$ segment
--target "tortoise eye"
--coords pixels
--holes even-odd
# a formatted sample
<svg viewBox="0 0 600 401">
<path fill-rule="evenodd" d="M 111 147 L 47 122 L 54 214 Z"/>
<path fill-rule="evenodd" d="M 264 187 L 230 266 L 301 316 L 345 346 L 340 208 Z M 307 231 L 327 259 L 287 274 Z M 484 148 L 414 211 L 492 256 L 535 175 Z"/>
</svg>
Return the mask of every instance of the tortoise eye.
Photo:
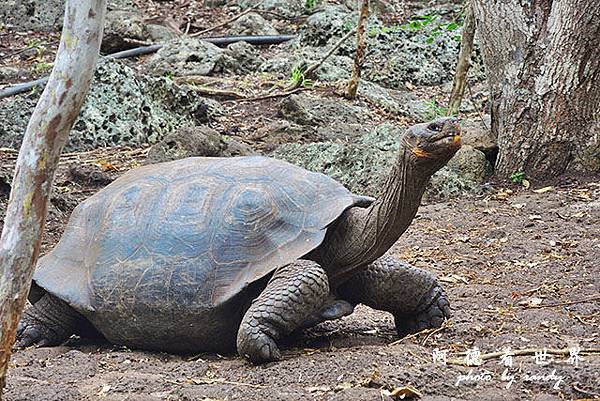
<svg viewBox="0 0 600 401">
<path fill-rule="evenodd" d="M 442 127 L 441 124 L 435 123 L 431 123 L 430 125 L 429 123 L 428 129 L 432 131 L 437 132 L 441 131 Z"/>
</svg>

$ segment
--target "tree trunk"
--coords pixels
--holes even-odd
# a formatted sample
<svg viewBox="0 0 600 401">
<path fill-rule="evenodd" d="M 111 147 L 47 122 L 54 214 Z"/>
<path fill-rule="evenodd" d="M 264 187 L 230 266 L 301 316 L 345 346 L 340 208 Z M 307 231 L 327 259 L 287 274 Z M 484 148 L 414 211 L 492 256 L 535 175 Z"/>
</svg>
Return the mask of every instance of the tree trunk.
<svg viewBox="0 0 600 401">
<path fill-rule="evenodd" d="M 473 46 L 475 31 L 475 24 L 471 2 L 469 0 L 465 7 L 465 15 L 459 55 L 451 93 L 448 106 L 448 115 L 458 115 L 463 97 L 467 79 L 467 75 L 471 65 L 471 55 L 473 50 Z"/>
<path fill-rule="evenodd" d="M 369 0 L 363 0 L 357 28 L 357 46 L 352 75 L 348 83 L 345 95 L 346 98 L 352 99 L 356 98 L 358 86 L 365 57 L 366 43 L 365 35 L 366 27 L 366 23 L 369 13 Z"/>
<path fill-rule="evenodd" d="M 598 119 L 600 108 L 600 58 L 597 53 L 600 39 L 600 9 L 597 0 L 541 0 L 524 2 L 517 0 L 473 0 L 474 13 L 491 91 L 492 132 L 498 137 L 499 152 L 496 168 L 497 174 L 506 177 L 515 172 L 524 172 L 528 178 L 542 179 L 558 175 L 568 170 L 595 171 L 600 170 Z"/>
<path fill-rule="evenodd" d="M 29 122 L 17 160 L 15 174 L 0 243 L 0 394 L 5 385 L 7 367 L 16 334 L 16 328 L 23 310 L 40 248 L 41 238 L 46 217 L 48 200 L 60 154 L 73 124 L 79 112 L 93 75 L 102 37 L 106 0 L 67 0 L 62 36 L 52 73 Z"/>
</svg>

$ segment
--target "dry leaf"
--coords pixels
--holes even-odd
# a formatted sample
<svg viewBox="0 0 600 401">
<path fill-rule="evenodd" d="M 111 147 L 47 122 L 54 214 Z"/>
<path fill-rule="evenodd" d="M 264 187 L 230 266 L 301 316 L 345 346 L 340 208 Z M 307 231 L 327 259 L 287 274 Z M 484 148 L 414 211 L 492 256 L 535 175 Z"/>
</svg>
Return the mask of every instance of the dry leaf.
<svg viewBox="0 0 600 401">
<path fill-rule="evenodd" d="M 534 308 L 540 306 L 543 301 L 543 299 L 536 297 L 528 297 L 528 298 L 518 303 L 519 306 L 522 306 Z"/>
<path fill-rule="evenodd" d="M 398 387 L 392 390 L 391 392 L 387 390 L 382 390 L 382 394 L 383 394 L 396 399 L 400 399 L 421 398 L 423 395 L 417 389 L 411 386 L 401 386 L 403 387 Z"/>
<path fill-rule="evenodd" d="M 553 189 L 553 187 L 551 186 L 546 186 L 532 191 L 539 194 L 541 194 L 552 191 Z"/>
</svg>

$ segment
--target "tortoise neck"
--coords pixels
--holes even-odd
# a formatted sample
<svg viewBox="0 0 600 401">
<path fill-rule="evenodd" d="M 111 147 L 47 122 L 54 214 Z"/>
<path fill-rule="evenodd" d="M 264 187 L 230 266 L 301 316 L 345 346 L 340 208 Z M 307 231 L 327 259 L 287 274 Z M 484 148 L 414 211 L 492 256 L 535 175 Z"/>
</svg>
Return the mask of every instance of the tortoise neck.
<svg viewBox="0 0 600 401">
<path fill-rule="evenodd" d="M 370 263 L 383 255 L 398 239 L 406 230 L 416 214 L 427 183 L 431 175 L 417 169 L 411 160 L 410 153 L 405 147 L 401 147 L 396 161 L 385 182 L 385 190 L 377 200 L 368 208 L 354 207 L 346 211 L 328 231 L 326 238 L 321 248 L 321 262 L 337 275 Z"/>
</svg>

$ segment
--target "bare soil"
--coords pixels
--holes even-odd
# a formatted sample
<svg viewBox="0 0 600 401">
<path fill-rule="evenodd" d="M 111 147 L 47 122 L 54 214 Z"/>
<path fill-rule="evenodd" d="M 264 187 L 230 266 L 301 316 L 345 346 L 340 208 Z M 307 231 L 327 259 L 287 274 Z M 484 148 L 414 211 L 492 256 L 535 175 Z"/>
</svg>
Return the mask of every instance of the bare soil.
<svg viewBox="0 0 600 401">
<path fill-rule="evenodd" d="M 426 400 L 514 400 L 592 399 L 600 394 L 600 355 L 583 353 L 588 349 L 600 350 L 600 177 L 564 178 L 536 190 L 496 184 L 487 197 L 441 200 L 422 206 L 414 223 L 389 253 L 435 272 L 445 285 L 453 306 L 454 317 L 439 331 L 425 332 L 397 342 L 391 315 L 360 306 L 353 315 L 336 322 L 328 322 L 285 342 L 282 361 L 255 367 L 234 355 L 173 355 L 132 350 L 94 340 L 74 338 L 61 347 L 19 350 L 14 353 L 5 396 L 5 400 L 231 400 L 235 399 L 296 400 L 381 400 L 409 385 Z M 125 171 L 144 162 L 145 150 L 113 149 L 64 156 L 61 164 L 43 246 L 45 252 L 58 240 L 73 206 Z M 515 356 L 509 373 L 515 376 L 510 388 L 500 356 L 487 359 L 479 366 L 463 367 L 465 352 L 477 346 L 483 355 L 510 347 L 513 351 L 531 349 L 529 355 Z M 9 169 L 14 162 L 14 153 L 5 150 L 0 155 L 0 168 Z M 569 363 L 569 348 L 580 346 L 578 366 Z M 432 360 L 435 348 L 447 352 L 447 365 Z M 0 195 L 0 214 L 5 214 L 6 195 Z M 548 348 L 548 358 L 534 354 Z M 552 354 L 556 350 L 565 354 Z"/>
</svg>

